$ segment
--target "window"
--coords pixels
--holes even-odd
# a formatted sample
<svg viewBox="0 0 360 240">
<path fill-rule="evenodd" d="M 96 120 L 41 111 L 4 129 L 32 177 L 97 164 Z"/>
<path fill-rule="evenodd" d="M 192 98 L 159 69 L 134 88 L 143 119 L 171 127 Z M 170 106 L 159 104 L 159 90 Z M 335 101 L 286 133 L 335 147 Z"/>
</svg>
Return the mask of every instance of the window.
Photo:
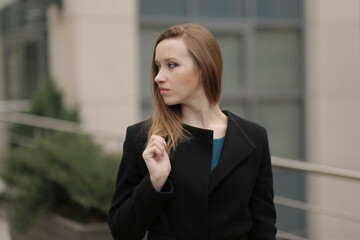
<svg viewBox="0 0 360 240">
<path fill-rule="evenodd" d="M 256 6 L 257 16 L 259 18 L 283 18 L 296 19 L 301 17 L 302 15 L 302 0 L 257 0 Z"/>
<path fill-rule="evenodd" d="M 152 1 L 145 0 L 141 0 L 140 3 L 140 11 L 142 16 L 182 16 L 186 15 L 187 5 L 187 1 L 185 0 L 150 0 Z"/>
<path fill-rule="evenodd" d="M 235 18 L 244 17 L 245 13 L 245 1 L 243 0 L 222 0 L 220 5 L 218 0 L 200 0 L 199 3 L 199 15 L 202 16 L 206 17 L 225 18 Z"/>
<path fill-rule="evenodd" d="M 0 10 L 2 42 L 4 46 L 4 79 L 5 99 L 29 99 L 40 83 L 46 81 L 48 77 L 47 54 L 47 40 L 46 9 L 50 2 L 38 1 L 15 1 Z"/>
</svg>

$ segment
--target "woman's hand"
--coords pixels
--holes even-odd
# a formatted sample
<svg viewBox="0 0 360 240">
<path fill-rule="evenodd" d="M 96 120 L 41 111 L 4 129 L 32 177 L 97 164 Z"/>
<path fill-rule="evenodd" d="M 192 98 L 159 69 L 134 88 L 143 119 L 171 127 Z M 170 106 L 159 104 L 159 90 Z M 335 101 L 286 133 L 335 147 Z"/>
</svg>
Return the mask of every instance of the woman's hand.
<svg viewBox="0 0 360 240">
<path fill-rule="evenodd" d="M 168 154 L 166 151 L 166 141 L 161 137 L 156 135 L 152 135 L 147 145 L 147 146 L 142 155 L 148 169 L 150 175 L 150 179 L 155 189 L 160 192 L 162 187 L 165 183 L 171 170 L 171 166 Z"/>
</svg>

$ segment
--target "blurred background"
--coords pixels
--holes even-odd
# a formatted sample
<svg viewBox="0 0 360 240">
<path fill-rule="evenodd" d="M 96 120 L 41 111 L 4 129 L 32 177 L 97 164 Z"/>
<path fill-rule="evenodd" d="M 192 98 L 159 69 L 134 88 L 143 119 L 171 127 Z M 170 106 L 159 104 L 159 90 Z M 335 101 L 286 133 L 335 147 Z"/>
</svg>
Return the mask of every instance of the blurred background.
<svg viewBox="0 0 360 240">
<path fill-rule="evenodd" d="M 360 15 L 360 0 L 122 0 L 0 0 L 0 159 L 4 162 L 9 161 L 8 152 L 31 145 L 35 141 L 46 137 L 56 131 L 86 135 L 107 152 L 120 154 L 125 131 L 127 126 L 149 117 L 151 113 L 150 76 L 151 55 L 157 35 L 166 28 L 174 24 L 192 22 L 201 24 L 209 28 L 217 38 L 222 50 L 224 63 L 223 86 L 221 106 L 245 118 L 259 123 L 267 128 L 274 167 L 274 180 L 278 217 L 279 239 L 304 239 L 351 240 L 360 239 Z M 7 208 L 3 207 L 0 224 L 0 235 L 6 235 L 12 227 L 8 220 Z M 6 173 L 6 163 L 2 174 L 6 182 L 17 181 L 15 176 Z M 50 81 L 55 89 L 55 99 L 48 95 Z M 33 128 L 27 132 L 19 129 L 19 125 Z M 108 188 L 113 192 L 113 186 L 109 183 Z"/>
</svg>

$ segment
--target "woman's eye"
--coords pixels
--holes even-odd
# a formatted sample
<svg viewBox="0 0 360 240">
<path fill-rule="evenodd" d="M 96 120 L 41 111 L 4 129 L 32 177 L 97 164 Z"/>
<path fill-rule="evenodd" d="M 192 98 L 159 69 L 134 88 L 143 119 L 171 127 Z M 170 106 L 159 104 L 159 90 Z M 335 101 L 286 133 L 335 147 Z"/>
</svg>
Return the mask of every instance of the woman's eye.
<svg viewBox="0 0 360 240">
<path fill-rule="evenodd" d="M 179 65 L 175 63 L 169 63 L 168 66 L 169 68 L 173 68 Z"/>
</svg>

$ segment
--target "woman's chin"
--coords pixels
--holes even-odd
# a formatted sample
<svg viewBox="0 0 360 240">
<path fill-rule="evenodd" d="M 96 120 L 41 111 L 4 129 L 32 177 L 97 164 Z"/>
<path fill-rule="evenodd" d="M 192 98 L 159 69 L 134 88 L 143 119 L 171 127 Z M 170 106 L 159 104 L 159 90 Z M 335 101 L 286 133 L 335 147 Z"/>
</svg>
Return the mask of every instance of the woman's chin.
<svg viewBox="0 0 360 240">
<path fill-rule="evenodd" d="M 180 102 L 167 99 L 164 99 L 164 101 L 165 105 L 170 106 L 180 104 L 178 103 Z"/>
<path fill-rule="evenodd" d="M 168 102 L 170 103 L 165 102 L 164 101 L 165 105 L 170 106 L 178 105 L 180 103 L 176 103 Z"/>
</svg>

